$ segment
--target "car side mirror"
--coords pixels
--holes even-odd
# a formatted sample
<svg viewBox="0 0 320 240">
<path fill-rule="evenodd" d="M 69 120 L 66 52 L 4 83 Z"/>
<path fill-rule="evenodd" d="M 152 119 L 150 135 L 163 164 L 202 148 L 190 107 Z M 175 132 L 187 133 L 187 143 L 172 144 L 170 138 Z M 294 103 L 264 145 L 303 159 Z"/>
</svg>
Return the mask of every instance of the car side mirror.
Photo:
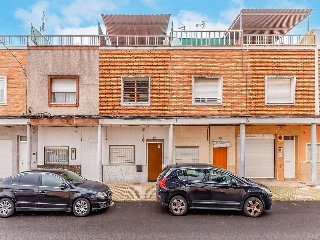
<svg viewBox="0 0 320 240">
<path fill-rule="evenodd" d="M 237 187 L 238 186 L 238 182 L 234 179 L 232 179 L 230 183 L 231 185 L 232 186 Z"/>
<path fill-rule="evenodd" d="M 62 191 L 63 190 L 69 187 L 68 186 L 66 183 L 62 183 L 59 187 Z"/>
</svg>

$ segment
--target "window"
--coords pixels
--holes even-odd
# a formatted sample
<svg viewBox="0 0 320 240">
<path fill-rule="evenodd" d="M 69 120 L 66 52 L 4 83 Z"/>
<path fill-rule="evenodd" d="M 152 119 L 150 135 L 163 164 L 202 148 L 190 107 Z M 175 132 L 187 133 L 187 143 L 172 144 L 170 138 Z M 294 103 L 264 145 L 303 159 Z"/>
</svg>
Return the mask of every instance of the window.
<svg viewBox="0 0 320 240">
<path fill-rule="evenodd" d="M 45 147 L 45 151 L 44 149 L 45 155 L 45 164 L 66 164 L 66 166 L 69 162 L 69 147 Z"/>
<path fill-rule="evenodd" d="M 185 147 L 183 146 L 181 147 L 176 147 L 175 150 L 175 162 L 178 163 L 198 163 L 199 161 L 199 148 L 198 146 L 192 147 L 194 146 L 189 147 Z"/>
<path fill-rule="evenodd" d="M 118 145 L 114 146 L 110 145 L 109 148 L 109 155 L 110 163 L 113 164 L 123 165 L 124 164 L 134 164 L 135 162 L 135 157 L 134 159 L 135 153 L 135 146 L 127 145 Z"/>
<path fill-rule="evenodd" d="M 150 97 L 150 90 L 149 77 L 122 77 L 122 104 L 127 105 L 146 105 L 150 104 L 149 95 Z"/>
<path fill-rule="evenodd" d="M 0 76 L 0 105 L 6 105 L 7 99 L 7 78 L 4 76 Z"/>
<path fill-rule="evenodd" d="M 205 170 L 203 169 L 186 169 L 188 170 L 184 170 L 184 174 L 187 178 L 188 181 L 207 181 L 205 174 Z"/>
<path fill-rule="evenodd" d="M 78 101 L 79 89 L 78 91 L 79 80 L 78 76 L 49 76 L 49 91 L 48 89 L 49 97 L 48 95 L 49 106 L 78 106 Z"/>
<path fill-rule="evenodd" d="M 193 77 L 193 103 L 196 104 L 217 104 L 221 105 L 222 103 L 222 78 L 220 77 Z"/>
<path fill-rule="evenodd" d="M 310 163 L 312 162 L 312 158 L 311 147 L 311 143 L 307 143 L 306 145 L 306 149 L 307 155 L 306 153 L 307 158 L 307 162 Z M 317 143 L 317 155 L 318 161 L 317 161 L 319 164 L 320 160 L 320 143 Z"/>
<path fill-rule="evenodd" d="M 265 79 L 265 104 L 268 105 L 280 105 L 278 104 L 287 105 L 293 105 L 295 100 L 295 92 L 296 78 L 293 76 L 266 76 Z"/>
<path fill-rule="evenodd" d="M 64 183 L 63 180 L 60 179 L 50 174 L 42 174 L 42 182 L 41 186 L 52 187 L 58 187 L 62 184 Z"/>
<path fill-rule="evenodd" d="M 214 169 L 212 169 L 209 171 L 210 175 L 210 180 L 215 182 L 218 183 L 227 183 L 227 184 L 231 183 L 232 179 L 232 177 L 227 174 L 223 171 L 219 169 L 218 170 Z"/>
<path fill-rule="evenodd" d="M 21 185 L 36 186 L 38 185 L 38 181 L 39 175 L 37 174 L 23 174 L 18 176 L 14 178 L 13 177 L 12 184 L 15 185 Z"/>
</svg>

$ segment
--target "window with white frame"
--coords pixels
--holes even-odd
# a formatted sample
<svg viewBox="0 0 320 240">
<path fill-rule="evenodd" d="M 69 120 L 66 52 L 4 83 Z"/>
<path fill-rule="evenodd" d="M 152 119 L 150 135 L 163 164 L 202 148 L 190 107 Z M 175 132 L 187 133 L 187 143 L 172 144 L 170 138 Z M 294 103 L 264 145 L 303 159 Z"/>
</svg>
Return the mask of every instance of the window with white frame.
<svg viewBox="0 0 320 240">
<path fill-rule="evenodd" d="M 296 77 L 294 76 L 266 76 L 265 79 L 265 104 L 268 105 L 293 105 L 295 102 L 295 95 Z"/>
<path fill-rule="evenodd" d="M 69 147 L 63 146 L 59 147 L 45 147 L 44 149 L 45 159 L 45 164 L 55 164 L 59 165 L 64 164 L 66 165 L 69 164 Z"/>
<path fill-rule="evenodd" d="M 311 147 L 311 143 L 307 143 L 306 146 L 306 150 L 307 162 L 310 163 L 312 162 L 312 158 Z M 317 154 L 318 162 L 320 162 L 320 143 L 317 143 Z"/>
<path fill-rule="evenodd" d="M 6 105 L 7 101 L 7 78 L 4 76 L 0 76 L 0 105 Z"/>
<path fill-rule="evenodd" d="M 179 164 L 180 163 L 198 163 L 199 161 L 199 147 L 197 146 L 178 146 L 176 147 L 175 148 L 175 162 Z"/>
<path fill-rule="evenodd" d="M 49 76 L 49 85 L 48 83 L 49 88 L 48 92 L 49 94 L 48 98 L 49 102 L 49 106 L 78 106 L 78 100 L 79 92 L 78 87 L 79 77 L 77 76 Z"/>
<path fill-rule="evenodd" d="M 135 146 L 133 145 L 110 145 L 109 148 L 109 154 L 110 164 L 120 165 L 133 164 L 135 163 Z"/>
<path fill-rule="evenodd" d="M 150 104 L 150 81 L 149 77 L 122 77 L 122 104 L 127 105 L 146 105 Z"/>
<path fill-rule="evenodd" d="M 193 103 L 196 104 L 222 104 L 222 77 L 193 77 Z"/>
</svg>

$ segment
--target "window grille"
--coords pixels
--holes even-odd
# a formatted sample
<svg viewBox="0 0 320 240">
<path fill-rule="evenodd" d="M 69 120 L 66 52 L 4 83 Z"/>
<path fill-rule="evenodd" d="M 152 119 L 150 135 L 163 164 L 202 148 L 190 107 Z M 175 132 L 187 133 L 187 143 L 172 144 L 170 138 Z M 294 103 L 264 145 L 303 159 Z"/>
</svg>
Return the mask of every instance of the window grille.
<svg viewBox="0 0 320 240">
<path fill-rule="evenodd" d="M 120 165 L 125 164 L 134 164 L 135 162 L 135 146 L 127 145 L 117 145 L 115 146 L 109 146 L 109 154 L 110 164 L 116 164 Z"/>
<path fill-rule="evenodd" d="M 307 162 L 310 163 L 312 162 L 312 158 L 311 147 L 311 143 L 307 143 L 306 145 L 306 149 L 307 155 L 306 153 L 307 158 Z M 317 161 L 319 164 L 320 160 L 320 143 L 317 143 L 317 155 L 318 161 Z"/>
<path fill-rule="evenodd" d="M 65 164 L 65 165 L 69 164 L 69 147 L 45 147 L 45 164 Z"/>
<path fill-rule="evenodd" d="M 125 104 L 149 104 L 149 77 L 123 77 L 122 80 L 122 103 Z"/>
<path fill-rule="evenodd" d="M 178 163 L 198 163 L 199 161 L 199 147 L 197 146 L 186 147 L 182 146 L 183 147 L 175 147 L 175 162 Z"/>
</svg>

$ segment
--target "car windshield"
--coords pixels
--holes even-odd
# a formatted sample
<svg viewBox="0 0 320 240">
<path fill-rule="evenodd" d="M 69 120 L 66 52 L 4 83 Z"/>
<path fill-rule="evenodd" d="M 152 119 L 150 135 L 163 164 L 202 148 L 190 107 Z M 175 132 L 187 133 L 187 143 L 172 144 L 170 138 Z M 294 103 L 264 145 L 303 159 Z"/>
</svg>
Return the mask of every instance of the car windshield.
<svg viewBox="0 0 320 240">
<path fill-rule="evenodd" d="M 86 179 L 79 175 L 71 171 L 66 171 L 59 174 L 59 175 L 68 181 L 73 184 L 80 184 L 86 181 Z"/>
</svg>

